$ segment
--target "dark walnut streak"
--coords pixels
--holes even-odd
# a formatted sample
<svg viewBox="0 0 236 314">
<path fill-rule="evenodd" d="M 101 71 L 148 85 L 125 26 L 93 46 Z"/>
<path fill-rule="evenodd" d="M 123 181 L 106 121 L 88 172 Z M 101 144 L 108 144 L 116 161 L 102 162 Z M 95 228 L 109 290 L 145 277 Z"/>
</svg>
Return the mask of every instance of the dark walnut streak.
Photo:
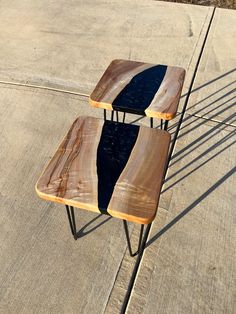
<svg viewBox="0 0 236 314">
<path fill-rule="evenodd" d="M 91 105 L 96 107 L 113 110 L 117 110 L 132 113 L 168 120 L 173 119 L 176 115 L 185 76 L 185 70 L 181 68 L 163 65 L 157 65 L 127 60 L 113 60 L 105 72 L 92 93 L 89 100 Z"/>
<path fill-rule="evenodd" d="M 169 133 L 165 131 L 107 121 L 103 122 L 102 120 L 90 117 L 79 117 L 73 124 L 68 133 L 36 184 L 36 190 L 39 196 L 44 199 L 61 203 L 97 212 L 107 213 L 114 217 L 129 220 L 134 222 L 147 224 L 155 218 L 170 139 Z"/>
</svg>

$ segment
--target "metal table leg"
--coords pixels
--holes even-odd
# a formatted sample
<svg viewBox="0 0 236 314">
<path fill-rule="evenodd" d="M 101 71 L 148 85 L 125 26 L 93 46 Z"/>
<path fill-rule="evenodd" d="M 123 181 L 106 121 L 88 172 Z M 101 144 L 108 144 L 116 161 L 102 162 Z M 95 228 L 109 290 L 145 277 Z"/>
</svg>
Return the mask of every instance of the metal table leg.
<svg viewBox="0 0 236 314">
<path fill-rule="evenodd" d="M 119 121 L 119 113 L 116 109 L 116 119 L 118 123 Z"/>
<path fill-rule="evenodd" d="M 125 121 L 126 113 L 124 111 L 123 116 L 123 124 Z"/>
<path fill-rule="evenodd" d="M 153 117 L 151 117 L 150 120 L 150 127 L 153 128 Z"/>
<path fill-rule="evenodd" d="M 164 130 L 167 130 L 168 128 L 168 122 L 170 121 L 166 120 L 165 119 Z"/>
<path fill-rule="evenodd" d="M 106 109 L 104 109 L 104 121 L 106 121 Z"/>
<path fill-rule="evenodd" d="M 128 228 L 128 225 L 126 220 L 123 220 L 124 227 L 127 241 L 129 253 L 131 257 L 133 257 L 137 255 L 141 252 L 142 241 L 143 237 L 144 226 L 142 223 L 139 237 L 139 242 L 137 251 L 134 254 L 132 251 L 130 239 Z"/>
<path fill-rule="evenodd" d="M 73 206 L 64 205 L 66 206 L 66 208 L 67 214 L 70 226 L 71 232 L 75 240 L 77 240 L 76 224 L 75 219 L 74 210 Z"/>
</svg>

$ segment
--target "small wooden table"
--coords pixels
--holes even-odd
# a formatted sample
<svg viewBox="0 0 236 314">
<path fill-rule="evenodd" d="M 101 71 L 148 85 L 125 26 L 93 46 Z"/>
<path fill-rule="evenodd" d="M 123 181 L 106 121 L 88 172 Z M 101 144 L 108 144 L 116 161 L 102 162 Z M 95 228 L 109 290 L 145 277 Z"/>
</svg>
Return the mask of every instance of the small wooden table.
<svg viewBox="0 0 236 314">
<path fill-rule="evenodd" d="M 104 73 L 91 95 L 89 100 L 91 105 L 95 107 L 112 110 L 143 115 L 151 118 L 151 127 L 153 123 L 153 118 L 157 118 L 168 121 L 174 118 L 176 114 L 180 98 L 185 76 L 185 71 L 183 68 L 163 65 L 158 65 L 146 63 L 127 60 L 113 60 Z"/>
<path fill-rule="evenodd" d="M 72 126 L 36 184 L 37 194 L 43 199 L 64 204 L 65 203 L 73 236 L 77 239 L 74 212 L 75 207 L 110 215 L 124 220 L 127 236 L 128 232 L 126 220 L 142 224 L 150 224 L 155 217 L 167 158 L 170 139 L 170 134 L 163 130 L 149 128 L 103 120 L 91 117 L 79 117 Z"/>
</svg>

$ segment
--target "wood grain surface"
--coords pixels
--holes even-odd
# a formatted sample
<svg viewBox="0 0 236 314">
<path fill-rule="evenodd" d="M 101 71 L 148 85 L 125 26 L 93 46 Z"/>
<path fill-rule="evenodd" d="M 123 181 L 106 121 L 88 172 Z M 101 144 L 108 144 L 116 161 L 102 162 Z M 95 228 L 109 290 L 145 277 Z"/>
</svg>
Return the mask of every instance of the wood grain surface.
<svg viewBox="0 0 236 314">
<path fill-rule="evenodd" d="M 170 140 L 170 135 L 167 131 L 108 121 L 104 121 L 91 117 L 79 117 L 72 125 L 68 133 L 36 184 L 36 190 L 39 196 L 44 199 L 110 215 L 119 218 L 139 223 L 147 224 L 153 220 L 156 214 L 162 181 Z"/>
<path fill-rule="evenodd" d="M 115 110 L 137 114 L 168 120 L 173 119 L 176 114 L 180 98 L 185 76 L 185 71 L 183 68 L 163 65 L 157 65 L 146 63 L 127 60 L 113 60 L 106 70 L 89 98 L 90 103 L 92 106 L 111 110 Z"/>
</svg>

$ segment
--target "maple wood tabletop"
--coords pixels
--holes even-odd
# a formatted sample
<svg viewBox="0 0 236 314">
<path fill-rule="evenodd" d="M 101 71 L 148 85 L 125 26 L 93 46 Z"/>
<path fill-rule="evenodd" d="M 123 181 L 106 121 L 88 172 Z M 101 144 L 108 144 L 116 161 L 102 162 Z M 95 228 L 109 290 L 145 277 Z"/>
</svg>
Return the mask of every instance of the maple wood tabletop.
<svg viewBox="0 0 236 314">
<path fill-rule="evenodd" d="M 155 217 L 157 209 L 170 140 L 170 133 L 162 130 L 115 122 L 107 121 L 91 117 L 79 117 L 72 125 L 68 133 L 40 177 L 36 185 L 36 190 L 39 196 L 44 199 L 76 207 L 110 215 L 119 218 L 143 224 L 149 224 Z"/>
<path fill-rule="evenodd" d="M 178 67 L 146 63 L 127 60 L 113 60 L 104 73 L 91 95 L 89 99 L 90 104 L 95 107 L 111 110 L 115 110 L 130 113 L 145 115 L 149 117 L 166 120 L 170 120 L 174 118 L 176 114 L 181 94 L 185 76 L 185 69 Z"/>
</svg>

